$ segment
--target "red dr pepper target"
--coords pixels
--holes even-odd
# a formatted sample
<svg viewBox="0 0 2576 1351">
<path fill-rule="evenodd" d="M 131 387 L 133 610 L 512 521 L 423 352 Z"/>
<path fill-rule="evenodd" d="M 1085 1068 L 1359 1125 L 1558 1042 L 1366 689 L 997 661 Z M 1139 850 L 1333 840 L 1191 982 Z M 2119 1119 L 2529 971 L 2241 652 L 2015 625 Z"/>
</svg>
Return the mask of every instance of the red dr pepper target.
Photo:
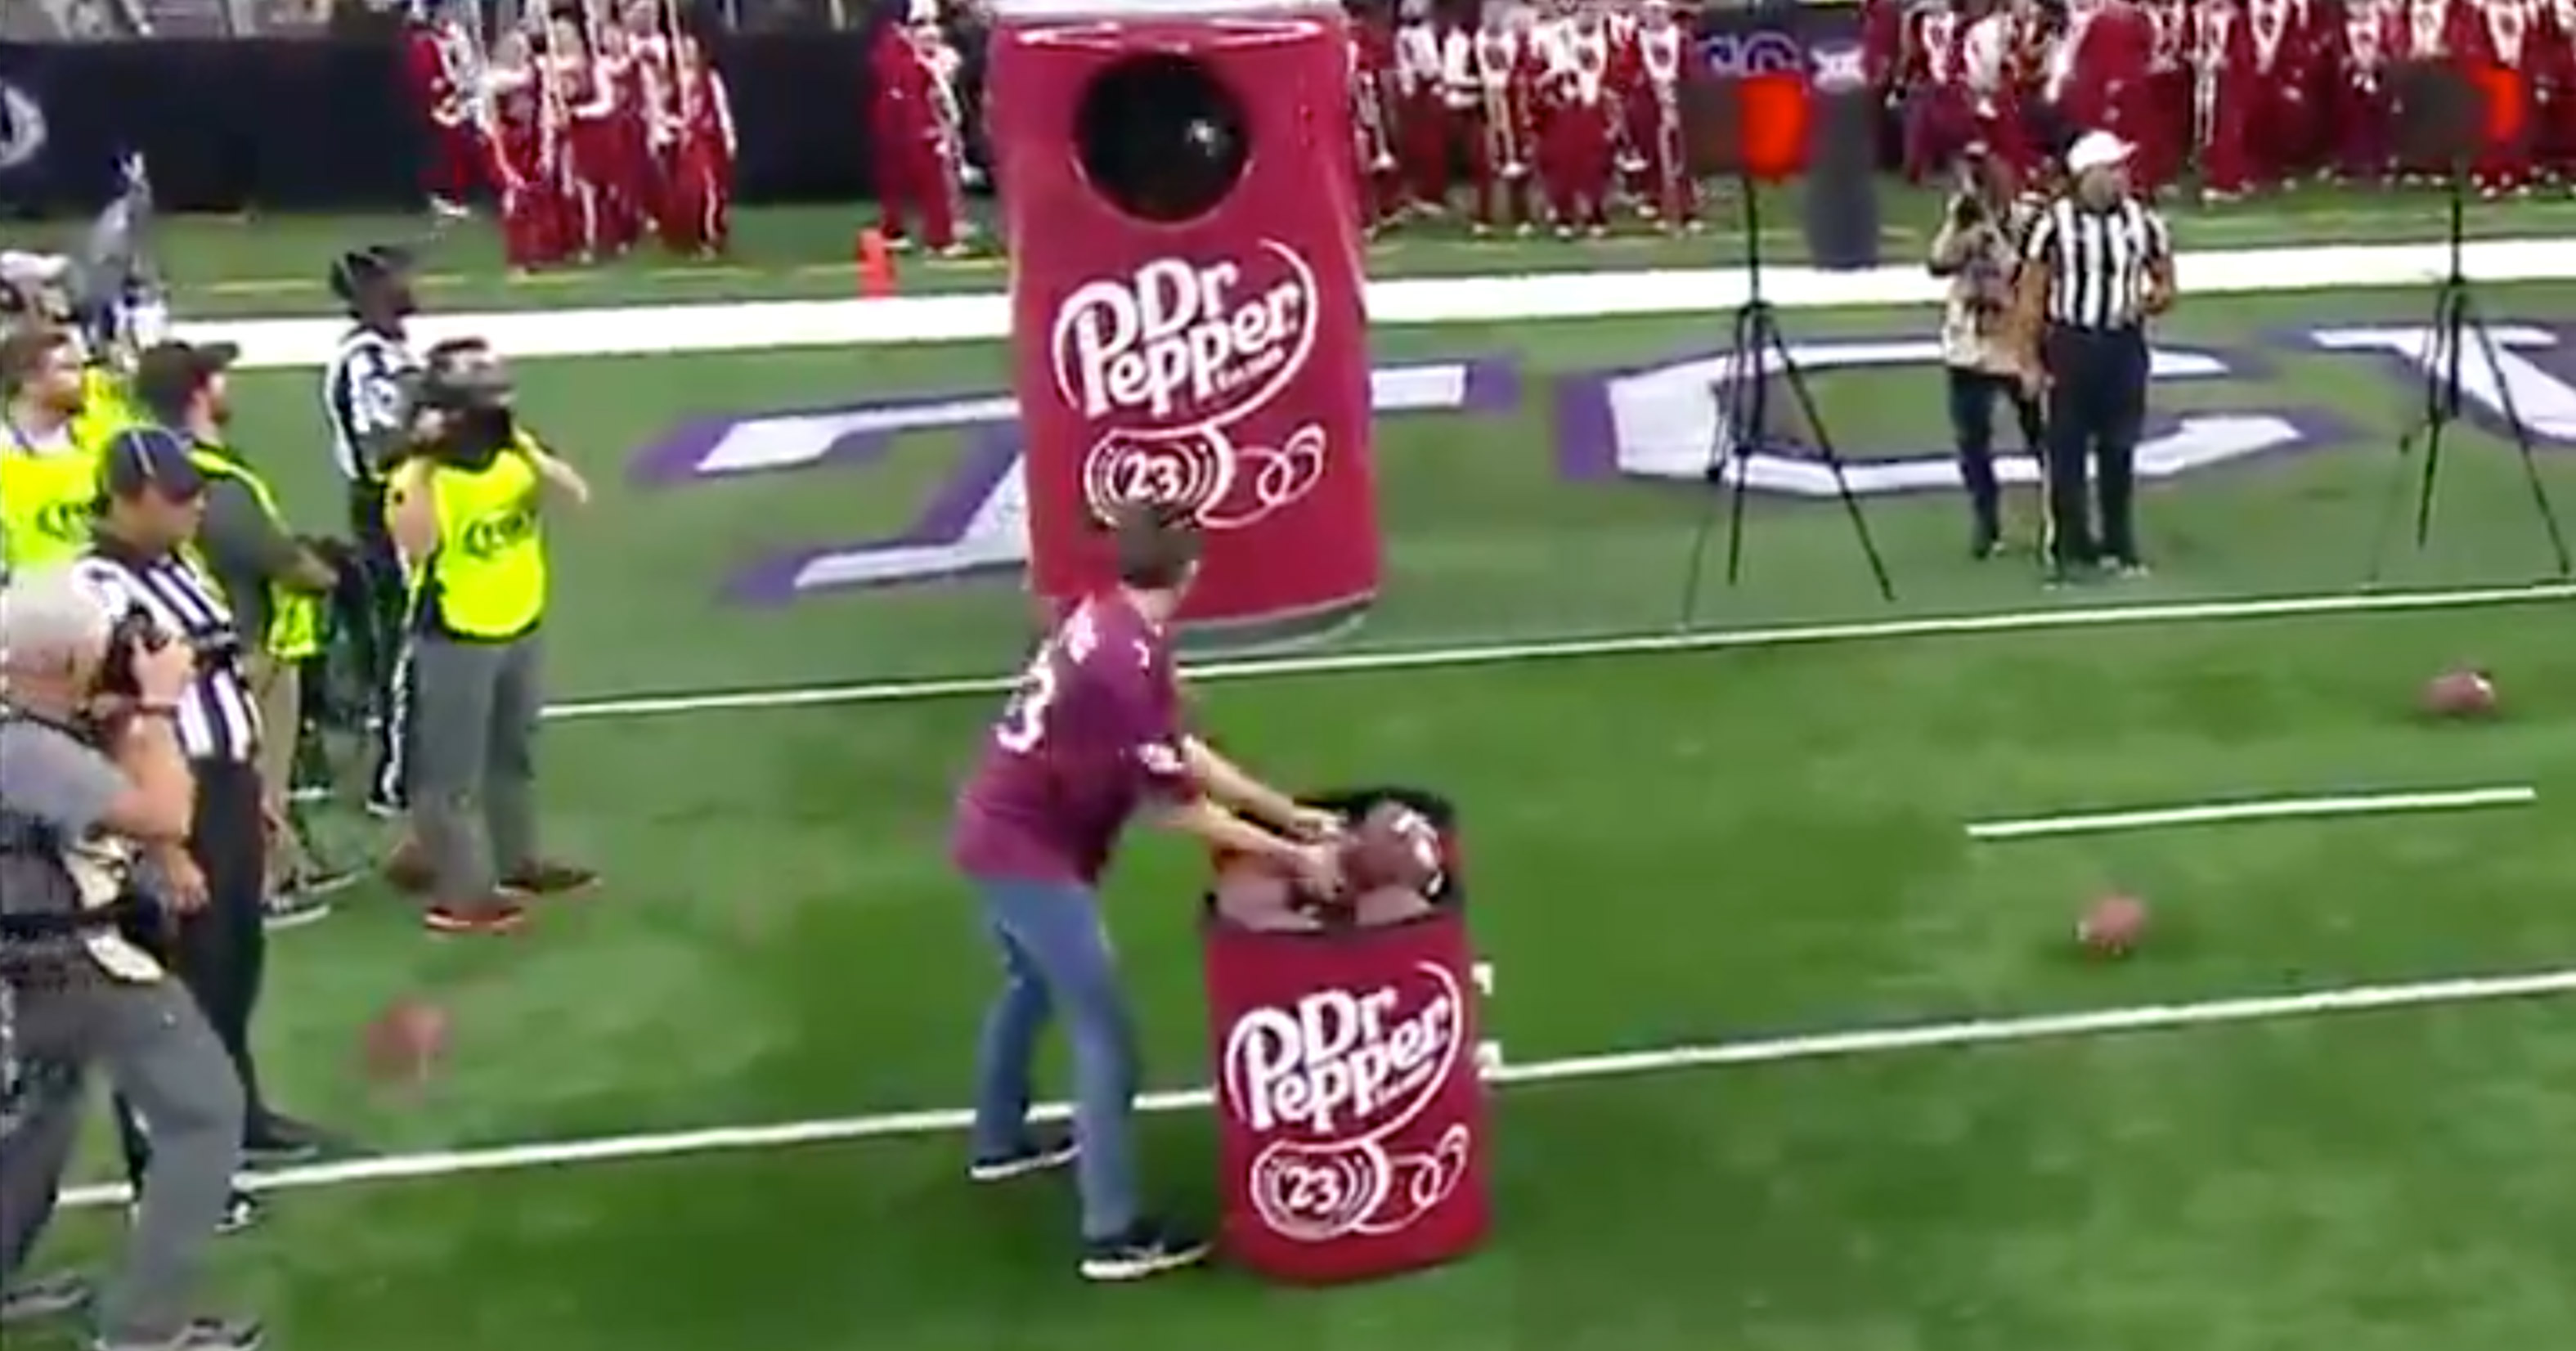
<svg viewBox="0 0 2576 1351">
<path fill-rule="evenodd" d="M 1491 1223 L 1486 1178 L 1486 1103 L 1478 1059 L 1478 994 L 1460 884 L 1453 867 L 1438 908 L 1423 918 L 1392 926 L 1315 933 L 1253 931 L 1210 919 L 1205 969 L 1215 1050 L 1226 1255 L 1248 1268 L 1282 1281 L 1323 1284 L 1389 1275 L 1453 1259 L 1475 1248 Z"/>
<path fill-rule="evenodd" d="M 1188 624 L 1266 633 L 1346 620 L 1374 599 L 1382 566 L 1373 477 L 1359 222 L 1348 165 L 1355 146 L 1347 94 L 1350 42 L 1339 10 L 1178 0 L 1002 0 L 987 87 L 1012 268 L 1014 386 L 1023 419 L 1033 577 L 1040 593 L 1061 602 L 1109 582 L 1110 560 L 1094 526 L 1105 505 L 1142 498 L 1186 503 L 1207 530 L 1205 567 L 1180 618 Z"/>
</svg>

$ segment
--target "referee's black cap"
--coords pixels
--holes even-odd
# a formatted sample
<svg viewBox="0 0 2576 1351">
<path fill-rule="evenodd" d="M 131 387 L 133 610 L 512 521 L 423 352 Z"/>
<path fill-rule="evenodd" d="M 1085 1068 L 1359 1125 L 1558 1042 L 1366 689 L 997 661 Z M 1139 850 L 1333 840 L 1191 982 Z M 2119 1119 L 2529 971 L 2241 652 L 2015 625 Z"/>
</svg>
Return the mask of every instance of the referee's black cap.
<svg viewBox="0 0 2576 1351">
<path fill-rule="evenodd" d="M 412 251 L 402 245 L 376 244 L 342 253 L 331 265 L 328 281 L 332 293 L 346 305 L 356 305 L 360 297 L 390 282 L 406 282 L 416 260 Z"/>
<path fill-rule="evenodd" d="M 207 479 L 194 461 L 188 443 L 177 433 L 158 426 L 139 426 L 115 434 L 104 447 L 100 465 L 100 486 L 103 497 L 129 502 L 148 493 L 172 502 L 187 502 L 203 495 Z"/>
</svg>

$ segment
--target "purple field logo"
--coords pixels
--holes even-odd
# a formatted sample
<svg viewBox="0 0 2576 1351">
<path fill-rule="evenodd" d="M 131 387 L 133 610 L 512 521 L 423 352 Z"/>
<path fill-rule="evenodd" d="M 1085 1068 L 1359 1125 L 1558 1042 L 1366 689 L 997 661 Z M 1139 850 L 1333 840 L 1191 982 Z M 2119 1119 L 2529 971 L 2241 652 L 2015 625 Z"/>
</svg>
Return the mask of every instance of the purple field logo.
<svg viewBox="0 0 2576 1351">
<path fill-rule="evenodd" d="M 879 461 L 900 434 L 949 430 L 963 436 L 954 467 L 906 531 L 892 538 L 784 550 L 734 576 L 728 591 L 740 599 L 773 603 L 841 588 L 909 584 L 1025 565 L 1029 548 L 1016 401 L 1006 394 L 980 393 L 704 420 L 679 427 L 636 461 L 637 477 L 654 483 L 696 483 Z M 1569 482 L 1702 481 L 1727 416 L 1726 384 L 1750 371 L 1726 355 L 1698 355 L 1635 368 L 1560 377 L 1550 389 L 1560 476 Z M 1935 377 L 1939 345 L 1929 338 L 1838 339 L 1793 345 L 1796 363 L 1820 385 L 1841 371 L 1913 369 L 1923 375 L 1921 444 L 1892 448 L 1842 444 L 1850 486 L 1863 495 L 1958 490 Z M 2287 452 L 2355 447 L 2348 425 L 2326 410 L 2256 407 L 2165 416 L 2150 423 L 2137 458 L 2142 477 L 2168 478 Z M 2559 371 L 2576 351 L 2547 328 L 2497 326 L 2492 365 L 2473 347 L 2459 364 L 2465 411 L 2493 427 L 2509 403 L 2541 446 L 2576 448 L 2576 384 Z M 1521 394 L 1510 362 L 1489 360 L 1407 364 L 1374 371 L 1371 394 L 1378 417 L 1487 416 L 1516 410 Z M 2402 406 L 2441 358 L 2419 326 L 2342 326 L 2291 335 L 2286 345 L 2306 352 L 2379 356 L 2397 379 L 2359 382 L 2355 395 L 2379 408 Z M 1836 490 L 1828 467 L 1792 443 L 1726 459 L 1757 493 L 1815 498 Z M 2163 388 L 2260 380 L 2261 363 L 2249 356 L 2175 347 L 2155 351 L 2152 375 Z M 2004 455 L 1998 469 L 2007 482 L 2035 482 L 2037 467 L 2027 456 Z M 1495 437 L 1497 454 L 1511 454 L 1511 441 Z"/>
</svg>

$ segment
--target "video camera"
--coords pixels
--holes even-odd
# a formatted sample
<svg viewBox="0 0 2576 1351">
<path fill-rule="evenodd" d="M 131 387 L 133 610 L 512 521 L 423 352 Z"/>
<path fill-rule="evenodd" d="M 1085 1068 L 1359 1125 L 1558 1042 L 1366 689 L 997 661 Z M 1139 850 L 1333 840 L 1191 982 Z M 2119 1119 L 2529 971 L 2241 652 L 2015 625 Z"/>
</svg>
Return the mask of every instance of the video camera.
<svg viewBox="0 0 2576 1351">
<path fill-rule="evenodd" d="M 123 614 L 112 627 L 97 682 L 98 693 L 138 698 L 141 693 L 137 670 L 138 662 L 145 654 L 158 651 L 181 639 L 165 630 L 149 613 L 136 608 Z M 243 656 L 238 639 L 223 637 L 193 643 L 199 668 L 230 666 Z"/>
<path fill-rule="evenodd" d="M 404 423 L 416 429 L 422 426 L 425 414 L 439 414 L 440 429 L 435 436 L 412 435 L 390 456 L 387 471 L 416 455 L 452 462 L 483 463 L 513 440 L 516 431 L 513 407 L 516 383 L 502 360 L 482 340 L 459 340 L 439 344 L 426 354 L 423 369 L 407 381 Z"/>
</svg>

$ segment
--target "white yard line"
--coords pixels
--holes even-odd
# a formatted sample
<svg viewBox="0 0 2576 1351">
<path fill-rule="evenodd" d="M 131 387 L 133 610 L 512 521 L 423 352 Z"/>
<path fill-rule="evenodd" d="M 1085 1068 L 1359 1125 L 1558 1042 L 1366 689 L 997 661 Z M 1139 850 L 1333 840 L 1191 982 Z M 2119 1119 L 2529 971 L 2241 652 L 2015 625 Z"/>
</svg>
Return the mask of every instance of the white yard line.
<svg viewBox="0 0 2576 1351">
<path fill-rule="evenodd" d="M 1993 842 L 2166 827 L 2288 819 L 2345 817 L 2396 813 L 2446 811 L 2531 804 L 2538 800 L 2537 790 L 2529 785 L 2456 790 L 2374 793 L 2189 804 L 2165 807 L 2019 818 L 1973 823 L 1965 828 L 1971 839 Z"/>
<path fill-rule="evenodd" d="M 1182 674 L 1193 682 L 1484 666 L 1554 660 L 1672 654 L 1858 641 L 1893 640 L 2177 623 L 2281 619 L 2576 601 L 2576 583 L 2547 584 L 2418 591 L 2354 592 L 2218 601 L 2123 604 L 1612 637 L 1464 645 L 1448 647 L 1189 663 Z M 1003 675 L 577 700 L 548 707 L 548 720 L 577 720 L 895 702 L 1008 692 L 1018 677 Z"/>
<path fill-rule="evenodd" d="M 2023 1017 L 1964 1020 L 1616 1053 L 1499 1066 L 1488 1077 L 1499 1084 L 1528 1084 L 2072 1038 L 2291 1019 L 2342 1013 L 2576 996 L 2576 968 L 2513 975 L 2494 975 Z M 958 1133 L 971 1123 L 967 1109 L 944 1109 L 866 1115 L 847 1118 L 590 1139 L 356 1160 L 249 1175 L 244 1184 L 256 1190 L 278 1190 L 534 1169 L 635 1159 L 778 1148 L 828 1142 Z M 1202 1110 L 1213 1103 L 1209 1089 L 1148 1093 L 1139 1109 L 1156 1113 Z M 94 1206 L 118 1203 L 128 1196 L 123 1185 L 78 1188 L 66 1195 L 65 1205 Z M 1070 1107 L 1058 1102 L 1038 1109 L 1043 1119 L 1066 1120 Z"/>
</svg>

